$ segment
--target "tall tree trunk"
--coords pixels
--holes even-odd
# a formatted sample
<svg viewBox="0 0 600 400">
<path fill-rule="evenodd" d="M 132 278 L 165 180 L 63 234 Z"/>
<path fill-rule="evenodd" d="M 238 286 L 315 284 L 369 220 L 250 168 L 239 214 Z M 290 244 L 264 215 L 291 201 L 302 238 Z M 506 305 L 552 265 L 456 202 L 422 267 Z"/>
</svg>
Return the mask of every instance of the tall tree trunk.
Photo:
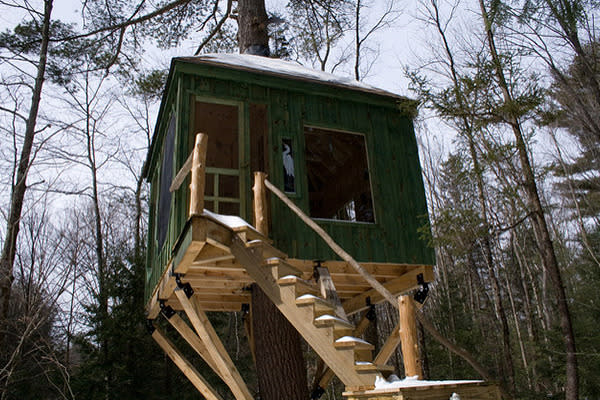
<svg viewBox="0 0 600 400">
<path fill-rule="evenodd" d="M 544 268 L 549 275 L 554 288 L 557 302 L 561 328 L 563 335 L 566 354 L 566 379 L 565 390 L 566 400 L 578 400 L 578 378 L 576 348 L 574 334 L 564 286 L 554 248 L 545 217 L 533 171 L 529 158 L 520 122 L 517 116 L 513 113 L 508 113 L 507 118 L 516 140 L 516 145 L 524 179 L 524 189 L 527 195 L 532 211 L 532 223 L 538 237 L 540 254 Z M 487 39 L 487 43 L 494 66 L 497 83 L 502 92 L 505 104 L 515 104 L 508 86 L 497 50 L 490 20 L 483 0 L 479 0 L 480 7 Z"/>
<path fill-rule="evenodd" d="M 269 42 L 267 29 L 268 21 L 264 0 L 238 0 L 238 41 L 240 53 L 242 53 L 265 56 L 270 56 L 268 41 Z"/>
<path fill-rule="evenodd" d="M 253 335 L 255 347 L 257 376 L 259 385 L 261 400 L 306 400 L 308 396 L 308 388 L 306 370 L 300 336 L 295 329 L 280 312 L 257 285 L 253 283 L 252 290 L 252 313 Z M 238 0 L 238 42 L 241 53 L 265 56 L 270 55 L 267 30 L 268 20 L 264 0 Z"/>
<path fill-rule="evenodd" d="M 304 362 L 300 337 L 295 329 L 287 320 L 258 286 L 253 283 L 252 290 L 252 318 L 256 359 L 256 368 L 261 400 L 308 400 L 308 392 L 306 368 Z"/>
<path fill-rule="evenodd" d="M 39 58 L 36 76 L 32 94 L 31 104 L 25 128 L 23 145 L 17 169 L 16 180 L 13 184 L 7 223 L 5 239 L 0 257 L 0 327 L 6 319 L 11 295 L 11 288 L 13 280 L 13 268 L 16 252 L 17 239 L 19 231 L 24 198 L 27 187 L 26 182 L 30 166 L 30 158 L 34 139 L 36 132 L 36 124 L 45 76 L 48 51 L 52 7 L 54 0 L 44 0 L 44 6 L 43 21 L 41 31 L 41 40 Z M 3 341 L 3 329 L 0 328 L 0 346 Z"/>
</svg>

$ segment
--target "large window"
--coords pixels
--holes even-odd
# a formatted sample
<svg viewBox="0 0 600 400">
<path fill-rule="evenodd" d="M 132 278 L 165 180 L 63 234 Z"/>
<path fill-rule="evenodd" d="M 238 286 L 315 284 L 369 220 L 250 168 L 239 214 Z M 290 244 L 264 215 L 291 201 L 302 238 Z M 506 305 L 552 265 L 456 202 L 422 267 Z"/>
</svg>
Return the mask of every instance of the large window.
<svg viewBox="0 0 600 400">
<path fill-rule="evenodd" d="M 158 209 L 157 223 L 158 237 L 158 248 L 161 249 L 166 239 L 170 214 L 171 196 L 169 189 L 173 176 L 173 166 L 174 144 L 176 125 L 176 120 L 175 113 L 173 113 L 170 120 L 165 137 L 163 145 L 162 164 L 161 163 Z"/>
<path fill-rule="evenodd" d="M 365 139 L 363 135 L 340 132 L 311 127 L 305 127 L 305 155 L 308 178 L 310 217 L 348 221 L 374 223 L 375 219 L 369 172 Z"/>
</svg>

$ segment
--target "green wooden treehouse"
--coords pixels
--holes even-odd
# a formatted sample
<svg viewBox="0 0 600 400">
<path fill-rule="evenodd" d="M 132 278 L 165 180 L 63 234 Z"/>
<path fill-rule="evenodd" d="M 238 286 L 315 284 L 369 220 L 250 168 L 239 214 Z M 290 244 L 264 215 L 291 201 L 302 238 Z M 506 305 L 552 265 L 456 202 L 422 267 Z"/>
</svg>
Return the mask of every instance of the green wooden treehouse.
<svg viewBox="0 0 600 400">
<path fill-rule="evenodd" d="M 462 391 L 462 398 L 497 399 L 496 388 L 480 382 L 457 385 L 428 385 L 428 391 L 441 397 L 411 397 L 405 389 L 374 389 L 377 377 L 387 377 L 394 369 L 385 364 L 401 342 L 407 375 L 421 375 L 415 350 L 414 301 L 405 294 L 433 280 L 433 253 L 419 237 L 418 228 L 426 222 L 427 210 L 412 120 L 415 109 L 414 101 L 358 82 L 309 69 L 288 62 L 255 56 L 234 54 L 173 58 L 145 171 L 151 187 L 148 255 L 146 283 L 146 305 L 149 321 L 164 316 L 229 387 L 237 400 L 253 398 L 205 315 L 205 311 L 238 311 L 252 306 L 248 287 L 256 282 L 328 366 L 319 382 L 323 388 L 335 374 L 346 385 L 348 399 L 447 398 L 454 392 Z M 356 326 L 348 322 L 347 317 L 385 299 L 368 279 L 380 284 L 399 300 L 401 328 L 397 327 L 377 355 L 372 355 L 373 345 L 358 339 L 368 324 L 366 318 Z M 207 399 L 221 398 L 157 327 L 151 324 L 152 336 Z M 332 240 L 354 258 L 340 257 L 332 250 Z M 299 216 L 328 233 L 327 242 Z M 318 280 L 313 279 L 315 260 L 322 260 Z M 184 311 L 192 326 L 177 315 Z"/>
</svg>

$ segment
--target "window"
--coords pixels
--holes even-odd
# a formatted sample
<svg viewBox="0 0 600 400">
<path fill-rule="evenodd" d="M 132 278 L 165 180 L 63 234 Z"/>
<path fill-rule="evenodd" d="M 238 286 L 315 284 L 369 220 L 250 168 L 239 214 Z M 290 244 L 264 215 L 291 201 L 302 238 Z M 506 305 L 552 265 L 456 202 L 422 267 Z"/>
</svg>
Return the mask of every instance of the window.
<svg viewBox="0 0 600 400">
<path fill-rule="evenodd" d="M 163 145 L 162 163 L 159 178 L 160 180 L 159 193 L 157 227 L 158 235 L 158 249 L 161 250 L 166 238 L 170 214 L 171 194 L 169 190 L 173 177 L 173 165 L 174 145 L 176 122 L 175 114 L 173 114 L 170 120 L 165 137 Z"/>
<path fill-rule="evenodd" d="M 357 222 L 375 223 L 375 218 L 372 198 L 365 140 L 363 135 L 340 132 L 310 127 L 305 127 L 305 155 L 308 179 L 310 217 Z"/>
</svg>

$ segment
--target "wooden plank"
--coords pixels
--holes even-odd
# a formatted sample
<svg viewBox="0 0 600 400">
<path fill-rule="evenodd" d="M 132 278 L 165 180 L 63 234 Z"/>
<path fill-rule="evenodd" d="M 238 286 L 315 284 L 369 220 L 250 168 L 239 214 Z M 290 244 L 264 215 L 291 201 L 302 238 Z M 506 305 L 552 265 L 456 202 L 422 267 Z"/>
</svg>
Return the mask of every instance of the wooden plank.
<svg viewBox="0 0 600 400">
<path fill-rule="evenodd" d="M 418 287 L 417 279 L 417 275 L 422 273 L 425 274 L 429 266 L 424 266 L 411 270 L 402 276 L 393 280 L 391 280 L 383 284 L 386 289 L 394 295 L 397 295 L 409 291 Z M 367 308 L 366 302 L 366 298 L 370 296 L 372 304 L 377 304 L 385 300 L 379 292 L 374 289 L 371 289 L 342 303 L 348 316 Z"/>
<path fill-rule="evenodd" d="M 182 289 L 176 289 L 175 293 L 202 342 L 206 345 L 208 352 L 215 362 L 217 367 L 217 371 L 234 395 L 237 400 L 254 400 L 238 371 L 220 340 L 212 325 L 205 314 L 197 303 L 195 296 L 188 299 Z"/>
<path fill-rule="evenodd" d="M 179 189 L 179 188 L 184 181 L 188 174 L 191 170 L 193 161 L 193 153 L 191 153 L 186 160 L 184 164 L 178 172 L 174 178 L 169 189 L 170 192 L 173 192 Z"/>
<path fill-rule="evenodd" d="M 406 376 L 416 376 L 422 380 L 422 369 L 419 354 L 417 332 L 414 300 L 409 296 L 405 295 L 398 298 L 400 333 L 401 345 L 404 367 Z"/>
<path fill-rule="evenodd" d="M 195 333 L 187 324 L 178 314 L 174 314 L 171 318 L 168 318 L 168 322 L 173 326 L 186 341 L 203 359 L 217 374 L 220 374 L 214 361 L 210 355 L 206 347 Z"/>
<path fill-rule="evenodd" d="M 401 340 L 400 335 L 400 324 L 397 324 L 389 336 L 386 340 L 384 344 L 375 358 L 373 362 L 376 364 L 385 364 L 387 363 L 399 344 Z"/>
<path fill-rule="evenodd" d="M 360 262 L 361 266 L 372 275 L 383 278 L 395 278 L 401 276 L 409 270 L 423 267 L 426 265 L 420 264 L 386 263 L 364 262 Z M 335 276 L 339 274 L 345 276 L 360 276 L 347 262 L 338 260 L 328 260 L 324 262 L 327 266 L 335 281 Z M 285 261 L 294 266 L 302 271 L 312 273 L 315 261 L 292 258 L 290 258 Z M 429 275 L 424 281 L 432 281 L 434 277 Z"/>
<path fill-rule="evenodd" d="M 198 372 L 194 367 L 178 350 L 158 328 L 156 328 L 152 334 L 153 338 L 177 366 L 191 382 L 202 395 L 208 400 L 223 400 L 222 398 Z"/>
<path fill-rule="evenodd" d="M 492 383 L 486 382 L 469 381 L 461 382 L 454 381 L 447 384 L 430 384 L 423 380 L 423 386 L 410 387 L 390 389 L 381 389 L 358 391 L 347 391 L 342 394 L 348 400 L 397 400 L 401 399 L 406 400 L 432 400 L 449 399 L 455 392 L 459 396 L 461 400 L 500 400 L 501 396 L 497 385 Z"/>
<path fill-rule="evenodd" d="M 204 209 L 205 170 L 206 164 L 206 154 L 208 142 L 208 135 L 199 132 L 196 136 L 193 152 L 193 157 L 191 171 L 190 196 L 190 203 L 189 216 L 197 216 L 202 214 Z"/>
<path fill-rule="evenodd" d="M 193 265 L 203 264 L 208 263 L 226 260 L 230 260 L 234 259 L 228 248 L 224 249 L 220 247 L 216 247 L 212 245 L 207 245 L 199 252 L 197 256 L 194 260 Z"/>
</svg>

